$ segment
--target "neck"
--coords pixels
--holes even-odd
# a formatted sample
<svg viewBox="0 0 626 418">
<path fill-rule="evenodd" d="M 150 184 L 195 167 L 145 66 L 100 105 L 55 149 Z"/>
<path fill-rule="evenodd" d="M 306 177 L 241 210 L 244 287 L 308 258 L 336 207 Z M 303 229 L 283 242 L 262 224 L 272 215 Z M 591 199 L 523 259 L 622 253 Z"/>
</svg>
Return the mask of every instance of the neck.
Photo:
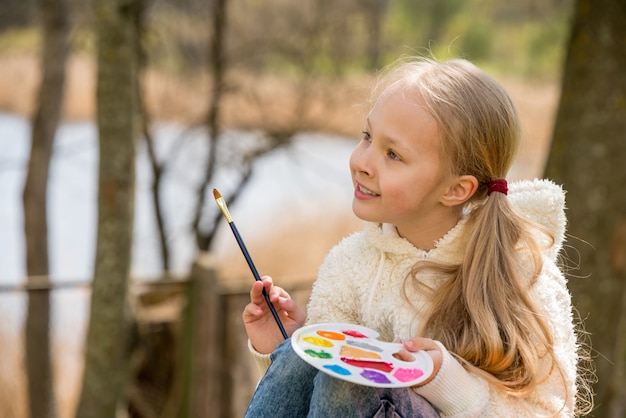
<svg viewBox="0 0 626 418">
<path fill-rule="evenodd" d="M 434 219 L 430 219 L 426 222 L 422 222 L 418 224 L 404 225 L 396 225 L 398 234 L 410 242 L 417 248 L 426 251 L 432 250 L 435 246 L 435 243 L 440 239 L 458 223 L 462 216 L 462 211 L 451 211 L 443 215 Z"/>
</svg>

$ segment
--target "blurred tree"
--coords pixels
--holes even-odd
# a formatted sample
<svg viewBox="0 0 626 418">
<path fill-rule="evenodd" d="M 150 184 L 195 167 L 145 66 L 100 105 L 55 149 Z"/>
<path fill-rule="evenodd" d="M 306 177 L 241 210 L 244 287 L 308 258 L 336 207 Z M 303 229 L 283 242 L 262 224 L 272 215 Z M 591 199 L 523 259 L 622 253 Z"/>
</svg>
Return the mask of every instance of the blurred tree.
<svg viewBox="0 0 626 418">
<path fill-rule="evenodd" d="M 27 174 L 23 192 L 24 226 L 26 249 L 26 270 L 29 282 L 34 283 L 43 277 L 48 278 L 49 268 L 47 210 L 47 189 L 50 163 L 55 135 L 61 114 L 63 99 L 63 92 L 66 76 L 65 67 L 68 50 L 68 11 L 64 0 L 38 0 L 43 38 L 41 57 L 42 78 L 38 94 L 37 106 L 32 122 L 31 148 Z M 29 292 L 25 324 L 26 363 L 29 409 L 31 417 L 56 417 L 49 326 L 50 318 L 50 291 L 46 288 Z"/>
<path fill-rule="evenodd" d="M 604 417 L 626 417 L 626 232 L 626 194 L 620 187 L 626 183 L 626 70 L 626 3 L 622 0 L 577 0 L 564 71 L 561 100 L 547 166 L 547 176 L 563 184 L 568 193 L 569 234 L 577 239 L 570 242 L 579 258 L 583 277 L 570 280 L 575 305 L 583 318 L 597 356 L 596 415 Z"/>
<path fill-rule="evenodd" d="M 159 240 L 161 259 L 161 267 L 164 275 L 168 276 L 170 268 L 170 251 L 168 238 L 166 228 L 166 220 L 163 212 L 162 197 L 162 181 L 166 168 L 166 164 L 167 160 L 160 161 L 157 155 L 155 142 L 151 127 L 151 119 L 146 104 L 143 77 L 148 67 L 148 59 L 143 40 L 147 39 L 148 26 L 146 20 L 145 5 L 147 0 L 137 0 L 141 6 L 134 8 L 135 16 L 133 17 L 135 26 L 137 31 L 136 42 L 137 69 L 138 73 L 137 81 L 136 85 L 137 89 L 137 104 L 139 115 L 141 122 L 141 131 L 145 140 L 148 156 L 152 171 L 152 182 L 151 187 L 153 207 Z"/>
<path fill-rule="evenodd" d="M 229 38 L 229 0 L 216 0 L 213 4 L 212 14 L 213 32 L 209 44 L 208 67 L 212 90 L 210 97 L 205 124 L 207 132 L 208 148 L 207 160 L 202 180 L 198 188 L 194 218 L 192 224 L 198 251 L 209 251 L 215 237 L 222 216 L 211 196 L 207 199 L 207 193 L 210 184 L 219 168 L 227 166 L 236 170 L 237 176 L 233 180 L 235 184 L 229 191 L 223 193 L 224 199 L 230 207 L 236 201 L 253 175 L 255 161 L 262 156 L 278 148 L 289 144 L 296 133 L 304 129 L 300 119 L 306 112 L 308 92 L 306 87 L 301 86 L 292 119 L 277 125 L 265 124 L 253 127 L 262 132 L 255 146 L 244 150 L 233 147 L 231 160 L 218 162 L 219 145 L 224 134 L 222 127 L 222 108 L 226 95 L 239 87 L 227 82 L 227 77 L 232 58 L 226 48 Z M 296 58 L 293 62 L 306 74 L 310 74 L 311 61 L 305 58 L 301 61 Z M 259 106 L 262 114 L 264 102 L 252 91 L 249 95 L 252 102 Z M 296 57 L 301 58 L 307 54 L 299 53 Z M 294 59 L 293 54 L 287 57 Z"/>
<path fill-rule="evenodd" d="M 367 44 L 368 46 L 367 50 L 368 58 L 367 63 L 368 69 L 372 71 L 380 68 L 382 55 L 382 26 L 389 0 L 363 0 L 363 10 L 369 35 Z"/>
<path fill-rule="evenodd" d="M 86 342 L 86 354 L 82 390 L 76 416 L 82 418 L 115 417 L 127 384 L 129 357 L 129 331 L 126 313 L 128 279 L 130 270 L 133 224 L 134 191 L 135 142 L 138 133 L 136 95 L 137 89 L 135 17 L 137 13 L 133 8 L 142 6 L 141 0 L 95 0 L 95 9 L 97 40 L 97 119 L 99 139 L 99 152 L 98 231 L 90 316 Z"/>
<path fill-rule="evenodd" d="M 217 223 L 216 219 L 208 232 L 203 231 L 201 224 L 201 219 L 206 200 L 207 188 L 216 171 L 217 159 L 217 147 L 220 136 L 220 113 L 225 87 L 226 55 L 225 51 L 228 4 L 228 0 L 215 0 L 212 10 L 213 33 L 211 38 L 209 55 L 211 84 L 213 90 L 210 97 L 206 122 L 209 143 L 208 152 L 208 158 L 204 172 L 203 180 L 198 189 L 198 196 L 193 224 L 198 250 L 207 251 L 215 234 Z"/>
<path fill-rule="evenodd" d="M 36 4 L 36 0 L 2 0 L 2 12 L 0 15 L 0 31 L 11 28 L 28 26 L 33 24 L 34 20 Z"/>
<path fill-rule="evenodd" d="M 427 38 L 428 42 L 438 42 L 441 38 L 442 32 L 446 25 L 459 11 L 463 9 L 463 1 L 457 0 L 431 0 L 427 1 L 424 1 L 425 14 L 427 19 L 427 28 L 428 26 Z"/>
<path fill-rule="evenodd" d="M 41 72 L 42 76 L 35 114 L 32 121 L 31 149 L 23 195 L 24 213 L 24 236 L 26 244 L 26 271 L 29 283 L 36 283 L 41 277 L 48 278 L 49 271 L 48 250 L 47 194 L 49 173 L 55 134 L 59 123 L 63 101 L 63 88 L 65 84 L 65 65 L 68 49 L 68 11 L 64 0 L 39 0 L 43 42 L 41 54 Z M 26 368 L 28 391 L 28 404 L 31 417 L 56 417 L 56 403 L 54 397 L 50 336 L 50 291 L 46 288 L 29 291 L 25 326 Z"/>
</svg>

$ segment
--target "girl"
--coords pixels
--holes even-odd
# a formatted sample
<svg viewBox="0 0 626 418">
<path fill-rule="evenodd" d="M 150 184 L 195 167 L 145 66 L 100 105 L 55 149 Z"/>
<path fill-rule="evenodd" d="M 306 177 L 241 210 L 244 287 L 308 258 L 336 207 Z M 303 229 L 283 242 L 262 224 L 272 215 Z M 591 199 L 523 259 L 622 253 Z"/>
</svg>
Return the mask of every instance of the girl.
<svg viewBox="0 0 626 418">
<path fill-rule="evenodd" d="M 267 276 L 252 286 L 251 301 L 243 313 L 250 349 L 265 372 L 248 409 L 248 417 L 310 417 L 517 416 L 571 416 L 575 414 L 577 351 L 570 298 L 565 279 L 555 263 L 565 237 L 564 192 L 552 182 L 537 180 L 508 185 L 505 179 L 519 142 L 519 122 L 510 98 L 496 82 L 472 64 L 458 59 L 442 63 L 421 59 L 402 64 L 387 76 L 366 120 L 363 137 L 349 160 L 354 187 L 353 212 L 366 223 L 363 230 L 346 238 L 329 253 L 319 271 L 306 314 Z M 407 389 L 378 389 L 352 384 L 329 376 L 301 361 L 281 335 L 260 293 L 265 287 L 289 334 L 305 324 L 336 322 L 359 324 L 375 329 L 385 341 L 403 340 L 402 357 L 410 361 L 412 351 L 425 350 L 434 360 L 434 372 L 423 384 Z"/>
</svg>

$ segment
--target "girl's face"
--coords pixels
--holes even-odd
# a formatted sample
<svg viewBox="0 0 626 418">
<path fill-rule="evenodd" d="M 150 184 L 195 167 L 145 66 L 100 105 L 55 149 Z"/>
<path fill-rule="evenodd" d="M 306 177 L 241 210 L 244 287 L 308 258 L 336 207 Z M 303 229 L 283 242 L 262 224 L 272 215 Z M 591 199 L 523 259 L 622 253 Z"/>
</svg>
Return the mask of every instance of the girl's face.
<svg viewBox="0 0 626 418">
<path fill-rule="evenodd" d="M 360 218 L 366 221 L 392 223 L 401 235 L 416 244 L 410 237 L 434 235 L 433 241 L 437 239 L 458 221 L 458 213 L 452 213 L 451 208 L 442 204 L 441 199 L 450 186 L 453 176 L 448 175 L 442 164 L 440 132 L 435 120 L 425 109 L 422 98 L 411 91 L 403 93 L 403 89 L 393 87 L 384 92 L 368 116 L 362 139 L 351 155 L 350 165 L 354 188 L 353 211 Z"/>
</svg>

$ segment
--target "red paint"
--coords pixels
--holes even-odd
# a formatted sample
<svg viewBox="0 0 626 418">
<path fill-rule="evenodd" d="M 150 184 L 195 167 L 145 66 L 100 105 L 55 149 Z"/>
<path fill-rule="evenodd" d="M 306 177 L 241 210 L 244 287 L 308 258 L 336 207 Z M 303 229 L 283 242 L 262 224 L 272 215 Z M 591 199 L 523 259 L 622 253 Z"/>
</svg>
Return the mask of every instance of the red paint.
<svg viewBox="0 0 626 418">
<path fill-rule="evenodd" d="M 346 363 L 353 366 L 362 368 L 379 370 L 380 371 L 387 373 L 391 372 L 393 369 L 393 365 L 387 362 L 367 360 L 358 360 L 350 358 L 345 357 L 341 357 L 341 360 Z"/>
<path fill-rule="evenodd" d="M 356 338 L 368 338 L 367 336 L 357 331 L 353 330 L 346 330 L 342 331 L 343 334 Z"/>
</svg>

